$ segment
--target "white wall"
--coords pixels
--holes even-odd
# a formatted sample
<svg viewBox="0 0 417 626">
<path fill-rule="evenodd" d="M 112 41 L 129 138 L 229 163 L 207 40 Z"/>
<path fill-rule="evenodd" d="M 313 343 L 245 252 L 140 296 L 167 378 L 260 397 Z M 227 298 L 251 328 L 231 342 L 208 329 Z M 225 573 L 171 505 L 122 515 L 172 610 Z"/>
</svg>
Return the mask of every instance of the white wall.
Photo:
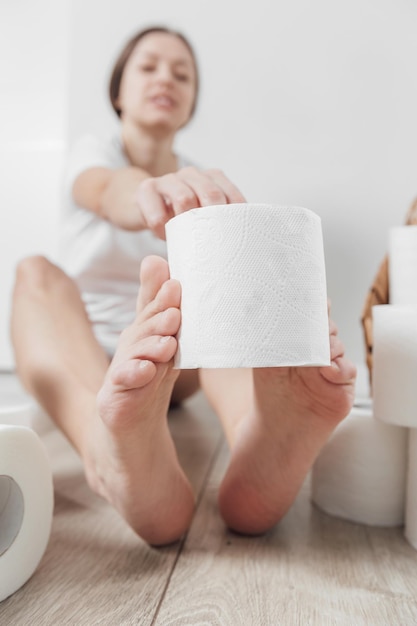
<svg viewBox="0 0 417 626">
<path fill-rule="evenodd" d="M 328 277 L 328 289 L 333 305 L 333 312 L 351 356 L 356 362 L 364 359 L 359 318 L 365 294 L 385 250 L 389 226 L 401 223 L 407 207 L 417 193 L 415 148 L 417 144 L 417 84 L 416 75 L 417 41 L 415 34 L 417 4 L 409 0 L 353 0 L 343 3 L 326 0 L 262 0 L 247 4 L 233 0 L 154 0 L 146 3 L 135 0 L 71 0 L 70 45 L 69 134 L 71 140 L 86 130 L 100 133 L 118 127 L 105 98 L 110 65 L 125 38 L 143 26 L 161 22 L 185 31 L 195 45 L 201 64 L 202 92 L 197 117 L 178 140 L 178 149 L 204 166 L 222 168 L 239 185 L 250 201 L 300 204 L 316 211 L 323 218 Z M 61 2 L 36 0 L 32 4 L 47 5 L 56 19 Z M 63 47 L 60 29 L 54 43 L 59 65 Z M 6 0 L 10 7 L 32 6 L 28 0 Z"/>
<path fill-rule="evenodd" d="M 59 190 L 67 130 L 68 73 L 68 9 L 66 0 L 62 0 L 58 3 L 53 0 L 2 0 L 0 7 L 0 131 L 0 231 L 1 235 L 0 258 L 0 370 L 14 367 L 9 335 L 10 302 L 15 266 L 19 259 L 29 254 L 40 253 L 52 256 L 55 248 L 59 201 Z"/>
</svg>

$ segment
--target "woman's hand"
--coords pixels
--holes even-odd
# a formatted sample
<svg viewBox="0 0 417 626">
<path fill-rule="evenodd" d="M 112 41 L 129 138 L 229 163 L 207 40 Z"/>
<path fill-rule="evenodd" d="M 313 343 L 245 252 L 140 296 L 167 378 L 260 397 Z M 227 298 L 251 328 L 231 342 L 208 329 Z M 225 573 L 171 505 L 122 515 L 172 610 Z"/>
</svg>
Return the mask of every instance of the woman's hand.
<svg viewBox="0 0 417 626">
<path fill-rule="evenodd" d="M 148 178 L 142 181 L 137 188 L 136 199 L 145 227 L 151 229 L 160 239 L 165 239 L 165 224 L 171 218 L 190 209 L 204 206 L 245 202 L 245 198 L 239 190 L 220 170 L 212 169 L 203 171 L 193 167 L 186 167 L 176 172 L 153 178 Z"/>
</svg>

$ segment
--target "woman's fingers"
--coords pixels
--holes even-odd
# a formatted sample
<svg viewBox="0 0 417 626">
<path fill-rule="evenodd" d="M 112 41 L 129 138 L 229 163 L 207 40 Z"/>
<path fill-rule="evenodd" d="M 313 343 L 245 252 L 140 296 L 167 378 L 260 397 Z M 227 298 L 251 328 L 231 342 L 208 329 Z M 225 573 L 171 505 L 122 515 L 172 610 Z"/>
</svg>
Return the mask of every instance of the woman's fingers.
<svg viewBox="0 0 417 626">
<path fill-rule="evenodd" d="M 164 197 L 158 188 L 158 178 L 149 178 L 140 183 L 136 195 L 136 202 L 142 215 L 144 225 L 156 234 L 161 239 L 165 239 L 165 223 L 169 220 L 172 215 L 172 210 L 166 202 Z"/>
<path fill-rule="evenodd" d="M 214 182 L 215 182 L 218 186 L 223 192 L 226 198 L 226 203 L 245 203 L 246 201 L 243 195 L 240 191 L 224 174 L 221 170 L 214 169 L 206 170 L 206 175 Z"/>
<path fill-rule="evenodd" d="M 175 214 L 181 213 L 193 208 L 213 205 L 228 204 L 228 198 L 221 185 L 206 172 L 200 171 L 194 167 L 188 167 L 178 171 L 178 177 L 188 186 L 192 189 L 196 198 L 198 203 L 190 207 L 174 198 L 173 205 Z"/>
<path fill-rule="evenodd" d="M 245 202 L 244 198 L 236 186 L 219 170 L 200 171 L 194 167 L 186 167 L 177 172 L 158 177 L 146 179 L 139 186 L 136 199 L 145 224 L 151 230 L 160 238 L 165 239 L 165 223 L 174 216 L 198 207 L 239 202 Z"/>
</svg>

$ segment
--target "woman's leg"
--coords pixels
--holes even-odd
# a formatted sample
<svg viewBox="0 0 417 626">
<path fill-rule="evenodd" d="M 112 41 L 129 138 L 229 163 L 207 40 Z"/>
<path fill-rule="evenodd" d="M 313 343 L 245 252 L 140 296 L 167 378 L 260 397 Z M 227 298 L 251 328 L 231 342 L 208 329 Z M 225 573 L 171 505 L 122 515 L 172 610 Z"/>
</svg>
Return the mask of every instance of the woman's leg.
<svg viewBox="0 0 417 626">
<path fill-rule="evenodd" d="M 122 333 L 116 353 L 110 367 L 106 356 L 95 340 L 76 286 L 61 270 L 41 257 L 28 259 L 19 264 L 13 302 L 12 334 L 18 372 L 24 384 L 62 429 L 82 457 L 90 486 L 114 505 L 138 534 L 151 543 L 167 543 L 178 538 L 188 527 L 193 511 L 194 502 L 191 489 L 179 465 L 167 424 L 167 409 L 178 373 L 172 369 L 172 358 L 176 349 L 175 335 L 180 323 L 180 292 L 178 283 L 168 280 L 167 264 L 157 257 L 150 257 L 142 265 L 137 317 L 134 323 Z"/>
<path fill-rule="evenodd" d="M 332 366 L 325 368 L 262 368 L 251 370 L 204 370 L 200 372 L 202 386 L 223 424 L 231 449 L 231 461 L 219 491 L 219 506 L 226 523 L 236 531 L 249 534 L 256 534 L 268 530 L 284 516 L 293 502 L 307 474 L 324 444 L 336 426 L 348 413 L 352 405 L 354 394 L 355 368 L 344 356 L 344 350 L 333 324 L 331 330 Z"/>
<path fill-rule="evenodd" d="M 109 365 L 109 359 L 95 339 L 78 290 L 74 282 L 57 267 L 42 257 L 32 257 L 22 261 L 17 268 L 11 322 L 11 331 L 17 369 L 20 379 L 25 387 L 54 420 L 81 455 L 83 451 L 89 417 L 94 411 L 96 395 L 101 385 Z"/>
<path fill-rule="evenodd" d="M 171 399 L 171 406 L 175 406 L 181 404 L 185 400 L 193 395 L 200 387 L 200 383 L 198 370 L 181 370 L 174 387 Z"/>
</svg>

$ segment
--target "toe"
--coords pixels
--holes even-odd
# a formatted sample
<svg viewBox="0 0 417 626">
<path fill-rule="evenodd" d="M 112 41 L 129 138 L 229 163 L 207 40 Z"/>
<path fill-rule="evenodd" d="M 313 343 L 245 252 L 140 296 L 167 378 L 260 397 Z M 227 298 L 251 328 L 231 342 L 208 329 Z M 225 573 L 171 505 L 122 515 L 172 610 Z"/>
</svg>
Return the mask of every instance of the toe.
<svg viewBox="0 0 417 626">
<path fill-rule="evenodd" d="M 331 360 L 334 361 L 338 358 L 343 357 L 344 353 L 344 345 L 343 343 L 337 335 L 331 335 L 330 338 L 330 346 Z"/>
<path fill-rule="evenodd" d="M 180 309 L 181 291 L 180 283 L 173 279 L 165 281 L 152 301 L 148 303 L 144 309 L 139 313 L 136 319 L 136 324 L 141 324 L 152 317 L 170 308 L 175 308 Z"/>
<path fill-rule="evenodd" d="M 121 334 L 121 342 L 125 346 L 135 343 L 147 337 L 158 335 L 164 336 L 168 335 L 175 336 L 179 331 L 181 320 L 181 314 L 179 309 L 175 307 L 170 307 L 152 315 L 149 311 L 149 315 L 145 318 L 139 316 L 132 325 L 123 330 Z"/>
<path fill-rule="evenodd" d="M 336 384 L 345 385 L 354 384 L 356 377 L 356 367 L 349 360 L 344 357 L 337 357 L 332 361 L 332 365 L 328 367 L 320 368 L 321 375 L 329 382 Z"/>
<path fill-rule="evenodd" d="M 155 336 L 146 337 L 131 345 L 129 350 L 125 353 L 125 361 L 133 359 L 148 360 L 152 361 L 155 363 L 167 363 L 174 357 L 177 347 L 177 342 L 175 338 L 169 335 L 157 336 L 159 335 L 153 335 Z"/>
<path fill-rule="evenodd" d="M 153 362 L 148 360 L 133 359 L 119 364 L 112 372 L 110 378 L 112 384 L 123 390 L 137 389 L 145 386 L 151 382 L 155 376 L 157 370 L 156 366 Z"/>
<path fill-rule="evenodd" d="M 169 270 L 167 261 L 161 257 L 152 255 L 144 258 L 141 265 L 140 274 L 140 288 L 137 303 L 137 311 L 140 312 L 155 298 L 163 284 L 169 279 Z"/>
<path fill-rule="evenodd" d="M 165 336 L 169 335 L 174 336 L 178 333 L 181 319 L 181 315 L 178 308 L 171 307 L 163 311 L 152 316 L 146 321 L 133 326 L 132 330 L 137 340 L 150 336 L 156 335 Z"/>
</svg>

